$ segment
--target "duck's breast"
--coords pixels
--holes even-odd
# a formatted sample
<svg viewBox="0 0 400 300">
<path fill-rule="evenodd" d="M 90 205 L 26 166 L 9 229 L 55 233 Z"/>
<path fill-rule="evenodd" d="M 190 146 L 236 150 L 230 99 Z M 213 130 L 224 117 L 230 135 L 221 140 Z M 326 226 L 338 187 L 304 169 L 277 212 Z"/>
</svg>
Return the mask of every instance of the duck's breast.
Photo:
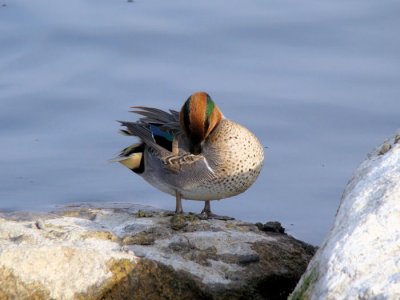
<svg viewBox="0 0 400 300">
<path fill-rule="evenodd" d="M 256 136 L 245 127 L 235 122 L 224 119 L 219 125 L 210 135 L 203 147 L 203 153 L 214 172 L 214 177 L 210 180 L 206 180 L 200 184 L 197 189 L 186 193 L 186 198 L 194 199 L 202 195 L 204 200 L 207 196 L 210 200 L 226 198 L 236 195 L 245 191 L 255 182 L 262 168 L 264 159 L 264 148 Z"/>
</svg>

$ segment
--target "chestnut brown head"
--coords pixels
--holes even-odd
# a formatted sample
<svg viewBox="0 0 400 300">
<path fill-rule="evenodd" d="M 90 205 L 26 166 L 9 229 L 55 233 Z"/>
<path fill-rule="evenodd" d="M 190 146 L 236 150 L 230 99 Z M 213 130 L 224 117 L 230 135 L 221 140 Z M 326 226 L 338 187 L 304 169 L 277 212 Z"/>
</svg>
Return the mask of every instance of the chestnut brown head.
<svg viewBox="0 0 400 300">
<path fill-rule="evenodd" d="M 201 144 L 218 125 L 223 117 L 221 112 L 215 103 L 207 93 L 203 92 L 196 92 L 189 97 L 182 107 L 180 113 L 180 124 L 191 143 L 192 147 L 191 151 L 195 154 L 201 153 Z"/>
</svg>

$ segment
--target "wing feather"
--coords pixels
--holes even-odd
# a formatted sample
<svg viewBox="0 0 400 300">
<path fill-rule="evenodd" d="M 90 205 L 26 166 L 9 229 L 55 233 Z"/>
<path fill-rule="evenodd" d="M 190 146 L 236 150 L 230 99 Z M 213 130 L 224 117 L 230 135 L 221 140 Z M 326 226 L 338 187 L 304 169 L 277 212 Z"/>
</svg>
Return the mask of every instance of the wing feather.
<svg viewBox="0 0 400 300">
<path fill-rule="evenodd" d="M 125 128 L 120 131 L 125 134 L 136 136 L 141 139 L 154 159 L 158 159 L 162 162 L 161 166 L 173 173 L 187 173 L 189 176 L 179 176 L 187 178 L 183 180 L 197 181 L 201 181 L 205 179 L 209 179 L 214 177 L 214 173 L 207 160 L 202 154 L 195 155 L 181 148 L 179 154 L 175 155 L 171 152 L 158 144 L 155 140 L 152 131 L 151 126 L 155 124 L 160 128 L 164 130 L 169 131 L 174 135 L 175 139 L 183 136 L 179 121 L 179 112 L 174 110 L 167 112 L 157 108 L 138 106 L 134 106 L 132 112 L 142 116 L 139 120 L 135 122 L 119 121 Z M 197 172 L 192 172 L 194 168 Z"/>
</svg>

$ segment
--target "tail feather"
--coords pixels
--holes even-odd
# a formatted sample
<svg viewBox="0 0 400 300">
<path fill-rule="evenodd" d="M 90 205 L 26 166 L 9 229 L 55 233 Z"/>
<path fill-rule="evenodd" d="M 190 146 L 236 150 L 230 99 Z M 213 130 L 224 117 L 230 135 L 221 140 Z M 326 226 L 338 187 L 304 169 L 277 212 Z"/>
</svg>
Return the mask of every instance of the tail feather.
<svg viewBox="0 0 400 300">
<path fill-rule="evenodd" d="M 139 144 L 134 144 L 122 150 L 118 157 L 115 158 L 110 160 L 110 162 L 118 162 L 130 169 L 136 173 L 140 173 L 139 174 L 144 172 L 144 159 L 143 155 L 144 149 L 144 144 L 142 143 L 137 143 Z"/>
<path fill-rule="evenodd" d="M 122 159 L 119 162 L 123 165 L 130 169 L 136 173 L 142 173 L 144 169 L 145 168 L 141 167 L 143 163 L 143 153 L 133 153 L 135 154 L 131 154 L 128 158 Z"/>
</svg>

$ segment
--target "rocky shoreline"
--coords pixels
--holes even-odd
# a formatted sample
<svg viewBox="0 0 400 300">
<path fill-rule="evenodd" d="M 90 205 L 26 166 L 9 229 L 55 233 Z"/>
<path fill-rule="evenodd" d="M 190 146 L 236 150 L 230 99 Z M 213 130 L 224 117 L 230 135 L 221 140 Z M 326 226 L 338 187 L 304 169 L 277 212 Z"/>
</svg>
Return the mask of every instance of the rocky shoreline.
<svg viewBox="0 0 400 300">
<path fill-rule="evenodd" d="M 285 299 L 295 286 L 315 251 L 314 247 L 285 234 L 279 223 L 253 224 L 236 220 L 204 220 L 193 214 L 175 216 L 169 212 L 135 205 L 114 205 L 107 207 L 90 205 L 70 206 L 51 214 L 2 213 L 0 218 L 0 299 L 26 299 L 33 297 L 40 299 Z"/>
<path fill-rule="evenodd" d="M 126 204 L 94 205 L 71 205 L 54 213 L 42 214 L 16 212 L 0 213 L 0 299 L 212 299 L 294 299 L 400 299 L 400 133 L 386 141 L 371 153 L 355 172 L 343 194 L 333 227 L 323 243 L 315 254 L 316 248 L 287 235 L 278 222 L 271 222 L 254 224 L 237 220 L 205 220 L 194 214 L 177 215 L 150 207 Z"/>
</svg>

